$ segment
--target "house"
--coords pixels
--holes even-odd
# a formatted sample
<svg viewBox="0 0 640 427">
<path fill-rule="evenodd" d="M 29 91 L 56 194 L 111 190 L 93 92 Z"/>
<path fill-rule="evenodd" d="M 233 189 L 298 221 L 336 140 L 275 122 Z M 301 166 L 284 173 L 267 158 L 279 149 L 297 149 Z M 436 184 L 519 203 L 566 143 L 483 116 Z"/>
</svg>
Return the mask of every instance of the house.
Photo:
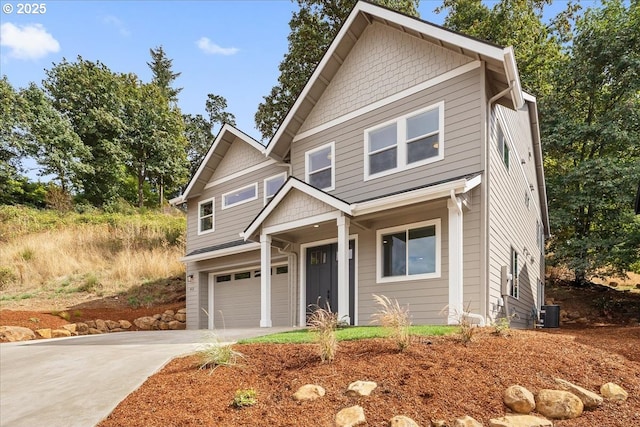
<svg viewBox="0 0 640 427">
<path fill-rule="evenodd" d="M 460 313 L 467 312 L 481 324 L 508 315 L 515 326 L 531 327 L 543 299 L 544 240 L 549 228 L 541 149 L 535 98 L 522 91 L 512 48 L 493 45 L 367 2 L 358 2 L 267 147 L 231 126 L 224 126 L 183 194 L 171 202 L 188 206 L 186 262 L 187 276 L 187 327 L 192 329 L 305 325 L 308 305 L 325 303 L 351 324 L 367 325 L 377 308 L 371 294 L 382 294 L 409 306 L 413 324 L 456 324 Z"/>
</svg>

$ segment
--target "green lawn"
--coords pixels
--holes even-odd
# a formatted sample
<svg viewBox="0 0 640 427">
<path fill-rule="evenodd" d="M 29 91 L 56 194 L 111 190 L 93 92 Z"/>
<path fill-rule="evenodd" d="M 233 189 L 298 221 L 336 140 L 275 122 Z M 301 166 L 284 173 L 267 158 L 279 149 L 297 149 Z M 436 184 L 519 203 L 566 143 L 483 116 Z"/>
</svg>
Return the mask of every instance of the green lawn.
<svg viewBox="0 0 640 427">
<path fill-rule="evenodd" d="M 314 336 L 312 332 L 307 329 L 298 330 L 268 335 L 239 341 L 240 344 L 253 343 L 310 343 L 314 342 Z M 336 335 L 339 341 L 357 340 L 362 339 L 387 337 L 389 334 L 389 330 L 376 326 L 353 326 L 336 330 Z M 436 336 L 452 334 L 457 332 L 459 328 L 455 326 L 440 326 L 420 325 L 410 327 L 410 334 L 417 336 Z"/>
</svg>

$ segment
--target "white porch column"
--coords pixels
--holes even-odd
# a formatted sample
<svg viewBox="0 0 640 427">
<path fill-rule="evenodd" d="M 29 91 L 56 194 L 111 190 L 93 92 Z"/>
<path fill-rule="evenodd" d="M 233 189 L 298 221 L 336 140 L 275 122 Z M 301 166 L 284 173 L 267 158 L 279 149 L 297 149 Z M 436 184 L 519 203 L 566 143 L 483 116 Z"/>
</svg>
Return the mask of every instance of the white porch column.
<svg viewBox="0 0 640 427">
<path fill-rule="evenodd" d="M 463 303 L 463 219 L 462 202 L 453 193 L 448 201 L 448 223 L 449 257 L 449 307 L 448 324 L 457 324 L 464 310 Z"/>
<path fill-rule="evenodd" d="M 271 268 L 271 236 L 264 233 L 260 235 L 261 251 L 261 308 L 260 327 L 272 327 L 271 312 L 271 276 L 270 272 Z"/>
<path fill-rule="evenodd" d="M 344 320 L 350 324 L 349 311 L 349 232 L 350 220 L 343 213 L 337 218 L 338 238 L 338 252 L 337 256 L 338 266 L 338 314 L 339 320 Z"/>
</svg>

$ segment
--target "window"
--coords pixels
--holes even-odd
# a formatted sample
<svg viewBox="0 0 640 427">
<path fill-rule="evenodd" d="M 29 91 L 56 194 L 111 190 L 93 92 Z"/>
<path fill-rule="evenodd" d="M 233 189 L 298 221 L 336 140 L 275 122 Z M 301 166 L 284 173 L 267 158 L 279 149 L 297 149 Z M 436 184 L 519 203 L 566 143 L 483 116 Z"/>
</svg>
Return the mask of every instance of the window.
<svg viewBox="0 0 640 427">
<path fill-rule="evenodd" d="M 287 274 L 288 272 L 288 266 L 284 265 L 286 266 L 280 266 L 276 267 L 276 274 Z"/>
<path fill-rule="evenodd" d="M 518 259 L 518 255 L 517 251 L 513 248 L 511 248 L 511 263 L 510 267 L 511 279 L 510 296 L 515 298 L 519 298 L 519 284 L 518 280 L 519 272 Z"/>
<path fill-rule="evenodd" d="M 242 188 L 223 194 L 222 199 L 222 209 L 224 209 L 239 205 L 253 200 L 257 199 L 257 183 L 254 183 Z"/>
<path fill-rule="evenodd" d="M 335 174 L 334 166 L 335 152 L 335 143 L 332 142 L 328 144 L 305 153 L 306 177 L 306 182 L 317 188 L 325 190 L 334 190 Z"/>
<path fill-rule="evenodd" d="M 224 275 L 216 276 L 216 283 L 229 282 L 231 281 L 231 275 L 229 274 Z"/>
<path fill-rule="evenodd" d="M 247 271 L 245 272 L 235 273 L 234 276 L 234 280 L 238 280 L 249 279 L 251 276 L 251 272 Z"/>
<path fill-rule="evenodd" d="M 496 122 L 497 128 L 497 139 L 498 149 L 501 155 L 503 161 L 508 171 L 509 167 L 509 146 L 501 126 L 498 121 Z"/>
<path fill-rule="evenodd" d="M 208 233 L 214 231 L 214 213 L 215 197 L 210 199 L 199 202 L 198 207 L 198 234 Z"/>
<path fill-rule="evenodd" d="M 377 279 L 379 283 L 393 281 L 423 279 L 440 277 L 440 219 L 380 230 L 377 233 L 377 256 L 378 260 L 377 271 Z"/>
<path fill-rule="evenodd" d="M 373 178 L 426 164 L 443 158 L 444 101 L 437 104 L 372 128 L 365 130 L 365 179 Z"/>
<path fill-rule="evenodd" d="M 272 199 L 275 194 L 282 186 L 286 180 L 287 176 L 286 172 L 281 174 L 277 175 L 264 179 L 264 203 L 265 205 Z"/>
</svg>

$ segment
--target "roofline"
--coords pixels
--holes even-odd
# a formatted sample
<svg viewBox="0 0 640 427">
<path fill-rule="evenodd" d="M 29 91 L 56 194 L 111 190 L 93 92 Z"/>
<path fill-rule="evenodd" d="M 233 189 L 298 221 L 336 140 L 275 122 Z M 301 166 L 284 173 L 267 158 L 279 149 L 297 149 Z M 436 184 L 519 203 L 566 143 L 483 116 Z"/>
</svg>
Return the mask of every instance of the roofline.
<svg viewBox="0 0 640 427">
<path fill-rule="evenodd" d="M 190 180 L 184 192 L 179 196 L 170 200 L 169 203 L 173 205 L 185 202 L 189 197 L 188 197 L 196 181 L 220 143 L 223 137 L 227 133 L 231 133 L 260 152 L 261 154 L 265 155 L 265 148 L 261 143 L 256 140 L 232 125 L 224 123 L 211 146 L 194 174 Z"/>
<path fill-rule="evenodd" d="M 260 249 L 260 243 L 251 242 L 243 245 L 235 246 L 202 253 L 193 255 L 187 256 L 180 258 L 180 261 L 184 263 L 199 261 L 235 254 L 247 252 Z"/>
</svg>

